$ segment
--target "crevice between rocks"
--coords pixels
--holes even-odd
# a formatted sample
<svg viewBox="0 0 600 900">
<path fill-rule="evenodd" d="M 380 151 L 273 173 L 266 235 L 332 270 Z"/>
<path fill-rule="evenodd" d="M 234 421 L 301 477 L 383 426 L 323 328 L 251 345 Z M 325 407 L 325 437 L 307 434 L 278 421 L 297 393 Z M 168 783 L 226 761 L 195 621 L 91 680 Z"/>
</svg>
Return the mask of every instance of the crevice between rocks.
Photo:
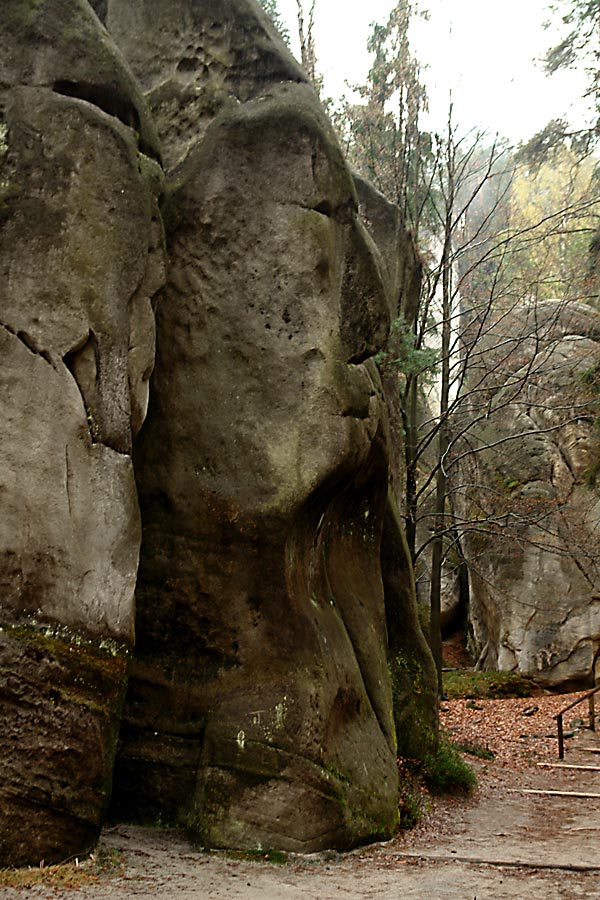
<svg viewBox="0 0 600 900">
<path fill-rule="evenodd" d="M 128 128 L 134 131 L 140 152 L 161 164 L 161 161 L 152 147 L 146 143 L 141 134 L 141 123 L 139 113 L 135 105 L 127 98 L 111 87 L 104 85 L 66 80 L 59 80 L 54 82 L 52 89 L 54 93 L 89 103 L 108 115 L 117 119 Z"/>
<path fill-rule="evenodd" d="M 101 396 L 99 392 L 98 381 L 99 363 L 98 340 L 93 330 L 89 329 L 82 340 L 63 356 L 63 362 L 73 379 L 80 394 L 86 415 L 86 420 L 91 443 L 101 445 L 122 456 L 130 458 L 131 454 L 128 449 L 123 448 L 102 438 Z"/>
<path fill-rule="evenodd" d="M 80 394 L 85 411 L 88 430 L 92 444 L 101 443 L 99 432 L 88 397 L 90 386 L 95 383 L 97 371 L 97 341 L 93 331 L 89 330 L 83 341 L 64 355 L 63 360 L 65 366 L 73 378 Z"/>
<path fill-rule="evenodd" d="M 0 322 L 0 326 L 17 339 L 34 355 L 42 359 L 53 368 L 55 368 L 54 364 L 50 355 L 47 350 L 41 350 L 37 347 L 33 338 L 26 332 L 22 330 L 17 331 L 5 323 Z"/>
</svg>

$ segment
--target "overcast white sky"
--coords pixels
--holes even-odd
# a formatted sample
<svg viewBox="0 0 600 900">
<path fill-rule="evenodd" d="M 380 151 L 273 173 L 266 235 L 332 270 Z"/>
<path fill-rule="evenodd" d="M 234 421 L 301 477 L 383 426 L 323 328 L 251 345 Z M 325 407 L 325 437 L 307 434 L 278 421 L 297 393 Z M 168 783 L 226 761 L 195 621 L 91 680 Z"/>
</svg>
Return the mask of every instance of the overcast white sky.
<svg viewBox="0 0 600 900">
<path fill-rule="evenodd" d="M 564 115 L 578 123 L 582 118 L 574 106 L 584 90 L 585 76 L 572 73 L 559 73 L 548 79 L 535 63 L 549 46 L 557 42 L 559 33 L 555 27 L 545 31 L 543 24 L 549 19 L 548 0 L 457 0 L 422 0 L 421 6 L 431 11 L 430 22 L 420 22 L 414 32 L 414 49 L 426 68 L 425 79 L 428 85 L 433 122 L 430 127 L 443 129 L 451 88 L 456 116 L 462 128 L 480 127 L 492 133 L 498 132 L 514 141 L 527 140 L 550 120 Z M 395 0 L 317 0 L 315 31 L 317 55 L 327 94 L 337 98 L 348 91 L 344 82 L 356 83 L 365 79 L 369 66 L 366 44 L 372 22 L 385 22 Z M 279 0 L 279 8 L 294 40 L 297 33 L 297 0 Z M 304 0 L 304 7 L 308 8 L 310 0 Z"/>
</svg>

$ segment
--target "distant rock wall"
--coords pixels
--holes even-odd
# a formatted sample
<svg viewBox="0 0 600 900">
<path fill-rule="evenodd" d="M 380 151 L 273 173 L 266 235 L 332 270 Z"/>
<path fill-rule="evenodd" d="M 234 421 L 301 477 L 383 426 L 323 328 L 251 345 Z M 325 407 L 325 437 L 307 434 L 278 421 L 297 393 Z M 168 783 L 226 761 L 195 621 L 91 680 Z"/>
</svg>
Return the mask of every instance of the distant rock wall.
<svg viewBox="0 0 600 900">
<path fill-rule="evenodd" d="M 134 591 L 141 530 L 131 458 L 132 437 L 144 418 L 154 353 L 154 322 L 150 300 L 163 281 L 162 230 L 153 188 L 162 179 L 158 163 L 144 154 L 158 154 L 141 95 L 118 53 L 86 3 L 73 0 L 40 3 L 6 0 L 0 12 L 0 296 L 0 701 L 2 777 L 0 781 L 0 865 L 49 862 L 78 853 L 96 840 L 108 802 L 130 650 L 134 639 Z"/>
<path fill-rule="evenodd" d="M 600 315 L 584 304 L 547 301 L 534 307 L 524 307 L 507 317 L 489 334 L 477 376 L 479 389 L 473 403 L 489 407 L 471 433 L 471 445 L 489 448 L 465 457 L 458 471 L 456 497 L 463 505 L 457 512 L 482 526 L 469 535 L 463 546 L 470 572 L 471 622 L 475 652 L 483 669 L 514 670 L 554 687 L 580 686 L 593 683 L 600 651 L 600 497 L 597 486 L 600 463 L 600 440 L 597 427 L 600 395 Z"/>
</svg>

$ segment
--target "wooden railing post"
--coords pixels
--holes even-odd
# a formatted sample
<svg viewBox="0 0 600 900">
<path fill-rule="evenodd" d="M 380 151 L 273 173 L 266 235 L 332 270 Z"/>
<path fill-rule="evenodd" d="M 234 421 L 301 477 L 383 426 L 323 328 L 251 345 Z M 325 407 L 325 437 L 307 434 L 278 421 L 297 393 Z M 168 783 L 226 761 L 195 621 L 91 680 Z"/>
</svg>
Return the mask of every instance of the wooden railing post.
<svg viewBox="0 0 600 900">
<path fill-rule="evenodd" d="M 563 717 L 561 713 L 557 717 L 558 748 L 559 759 L 564 759 L 564 748 L 563 725 Z"/>
<path fill-rule="evenodd" d="M 587 699 L 589 703 L 589 726 L 592 731 L 596 731 L 595 722 L 595 694 L 600 692 L 600 685 L 596 684 L 594 688 L 569 704 L 558 713 L 554 715 L 554 719 L 557 721 L 558 737 L 559 759 L 564 759 L 564 753 L 563 714 L 570 710 Z"/>
</svg>

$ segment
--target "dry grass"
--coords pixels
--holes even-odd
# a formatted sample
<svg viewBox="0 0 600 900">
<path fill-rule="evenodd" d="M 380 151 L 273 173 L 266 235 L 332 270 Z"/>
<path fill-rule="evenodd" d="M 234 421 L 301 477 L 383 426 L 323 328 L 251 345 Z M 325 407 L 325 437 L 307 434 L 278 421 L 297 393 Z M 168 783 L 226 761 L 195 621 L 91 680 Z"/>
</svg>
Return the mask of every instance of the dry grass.
<svg viewBox="0 0 600 900">
<path fill-rule="evenodd" d="M 45 866 L 43 860 L 38 867 L 8 868 L 0 869 L 0 887 L 29 888 L 40 885 L 60 889 L 73 889 L 100 882 L 109 876 L 121 874 L 122 866 L 122 855 L 117 851 L 111 850 L 98 853 L 91 853 L 86 859 L 75 859 L 61 864 Z"/>
</svg>

